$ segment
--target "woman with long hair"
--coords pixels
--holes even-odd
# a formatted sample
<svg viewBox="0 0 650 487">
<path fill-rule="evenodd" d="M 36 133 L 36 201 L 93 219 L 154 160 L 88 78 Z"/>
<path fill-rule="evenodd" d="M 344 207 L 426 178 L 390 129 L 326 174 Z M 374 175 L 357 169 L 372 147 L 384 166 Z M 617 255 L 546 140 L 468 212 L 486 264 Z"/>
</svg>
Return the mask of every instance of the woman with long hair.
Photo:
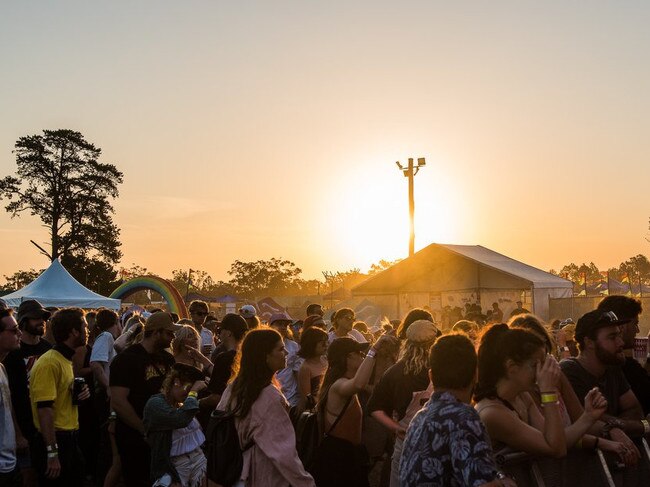
<svg viewBox="0 0 650 487">
<path fill-rule="evenodd" d="M 205 441 L 205 437 L 198 422 L 195 417 L 199 410 L 197 393 L 206 387 L 201 370 L 185 364 L 176 363 L 165 378 L 160 393 L 151 397 L 146 404 L 143 413 L 143 420 L 147 441 L 151 448 L 151 474 L 152 482 L 168 480 L 172 486 L 183 487 L 203 487 L 205 480 L 207 461 L 201 449 Z"/>
<path fill-rule="evenodd" d="M 406 332 L 406 339 L 402 344 L 399 360 L 384 373 L 379 382 L 375 387 L 367 405 L 367 409 L 373 418 L 395 435 L 395 443 L 392 458 L 390 487 L 399 487 L 399 465 L 404 437 L 408 426 L 415 414 L 429 398 L 432 392 L 428 373 L 429 357 L 429 350 L 441 333 L 431 321 L 423 320 L 417 320 L 410 325 Z"/>
<path fill-rule="evenodd" d="M 329 346 L 327 355 L 328 365 L 319 395 L 317 409 L 322 429 L 325 435 L 316 454 L 312 471 L 318 487 L 340 486 L 359 487 L 368 487 L 367 466 L 368 462 L 366 449 L 362 444 L 362 410 L 357 394 L 365 388 L 369 381 L 375 366 L 375 356 L 389 339 L 383 336 L 366 354 L 369 346 L 368 342 L 360 343 L 348 337 L 336 338 Z"/>
<path fill-rule="evenodd" d="M 303 359 L 297 374 L 298 389 L 300 396 L 300 400 L 298 404 L 298 411 L 302 411 L 306 409 L 310 409 L 315 406 L 322 379 L 327 367 L 327 361 L 325 357 L 328 343 L 328 334 L 323 330 L 316 327 L 311 327 L 301 333 L 300 342 L 300 348 L 297 355 Z"/>
<path fill-rule="evenodd" d="M 597 389 L 591 390 L 585 399 L 585 411 L 578 421 L 566 428 L 561 413 L 559 397 L 560 378 L 562 374 L 555 358 L 548 353 L 543 339 L 524 329 L 511 329 L 505 324 L 497 324 L 485 329 L 480 339 L 478 354 L 478 382 L 475 393 L 476 408 L 489 433 L 495 452 L 505 446 L 531 454 L 557 458 L 565 456 L 567 451 L 567 437 L 576 441 L 602 416 L 606 409 L 606 400 Z M 530 393 L 538 388 L 541 394 L 541 413 Z"/>
<path fill-rule="evenodd" d="M 216 409 L 232 412 L 235 416 L 235 422 L 241 445 L 253 445 L 243 452 L 243 464 L 241 484 L 247 486 L 283 487 L 289 485 L 296 487 L 314 487 L 314 480 L 305 470 L 297 454 L 295 446 L 295 434 L 288 413 L 288 405 L 274 378 L 274 374 L 286 366 L 286 352 L 281 335 L 275 330 L 264 328 L 250 330 L 244 339 L 236 361 L 236 370 Z"/>
</svg>

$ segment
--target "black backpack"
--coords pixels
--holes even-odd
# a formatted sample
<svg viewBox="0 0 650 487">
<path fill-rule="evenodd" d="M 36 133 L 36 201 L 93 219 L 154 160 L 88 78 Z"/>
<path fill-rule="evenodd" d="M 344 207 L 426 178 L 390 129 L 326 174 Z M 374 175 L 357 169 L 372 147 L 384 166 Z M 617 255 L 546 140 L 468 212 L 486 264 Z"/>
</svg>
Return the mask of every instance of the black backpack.
<svg viewBox="0 0 650 487">
<path fill-rule="evenodd" d="M 215 410 L 211 415 L 206 432 L 207 470 L 207 477 L 212 481 L 225 487 L 229 487 L 235 484 L 240 480 L 243 466 L 243 452 L 253 446 L 253 440 L 244 448 L 240 446 L 238 433 L 235 424 L 235 415 L 231 412 Z"/>
</svg>

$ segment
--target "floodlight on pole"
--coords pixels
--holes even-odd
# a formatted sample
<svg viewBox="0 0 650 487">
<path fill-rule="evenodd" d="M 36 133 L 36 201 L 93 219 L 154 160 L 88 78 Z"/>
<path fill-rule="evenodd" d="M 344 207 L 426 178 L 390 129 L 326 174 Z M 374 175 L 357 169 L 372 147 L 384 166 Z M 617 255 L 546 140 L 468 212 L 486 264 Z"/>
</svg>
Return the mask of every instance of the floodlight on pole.
<svg viewBox="0 0 650 487">
<path fill-rule="evenodd" d="M 425 158 L 422 157 L 417 159 L 417 165 L 414 165 L 414 158 L 409 158 L 407 167 L 402 166 L 400 162 L 396 161 L 398 168 L 402 171 L 404 176 L 408 178 L 408 187 L 409 209 L 410 228 L 409 249 L 409 257 L 414 255 L 414 244 L 415 240 L 414 223 L 414 176 L 419 172 L 420 168 L 425 166 L 426 164 Z"/>
</svg>

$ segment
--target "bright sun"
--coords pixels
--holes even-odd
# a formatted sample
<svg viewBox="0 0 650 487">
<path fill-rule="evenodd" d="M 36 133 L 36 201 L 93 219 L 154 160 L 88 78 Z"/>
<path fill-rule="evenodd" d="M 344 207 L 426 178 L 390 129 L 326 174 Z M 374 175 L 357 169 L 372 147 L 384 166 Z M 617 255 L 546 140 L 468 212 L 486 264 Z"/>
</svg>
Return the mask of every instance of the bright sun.
<svg viewBox="0 0 650 487">
<path fill-rule="evenodd" d="M 407 179 L 399 173 L 396 166 L 385 168 L 360 168 L 347 175 L 345 182 L 338 182 L 337 192 L 342 197 L 331 203 L 328 221 L 328 235 L 336 235 L 334 245 L 336 251 L 351 260 L 363 271 L 381 259 L 392 260 L 406 257 L 408 253 L 409 227 Z M 455 243 L 457 223 L 455 217 L 458 206 L 464 204 L 453 197 L 453 189 L 441 176 L 441 169 L 427 165 L 415 178 L 415 219 L 416 251 L 433 242 L 446 243 Z M 339 215 L 335 219 L 330 215 Z"/>
</svg>

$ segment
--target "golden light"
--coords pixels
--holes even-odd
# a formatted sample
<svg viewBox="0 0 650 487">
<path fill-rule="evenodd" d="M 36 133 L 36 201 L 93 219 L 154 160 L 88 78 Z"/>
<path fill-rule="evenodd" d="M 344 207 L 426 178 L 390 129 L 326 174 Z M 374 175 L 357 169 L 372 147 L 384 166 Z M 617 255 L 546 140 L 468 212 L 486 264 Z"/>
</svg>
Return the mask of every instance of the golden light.
<svg viewBox="0 0 650 487">
<path fill-rule="evenodd" d="M 332 253 L 341 256 L 341 262 L 349 262 L 364 271 L 381 259 L 392 260 L 408 257 L 409 226 L 407 190 L 407 179 L 395 170 L 394 161 L 388 157 L 382 166 L 375 160 L 352 167 L 345 175 L 333 183 L 335 197 L 327 203 L 322 215 L 326 233 L 332 245 Z M 458 214 L 464 213 L 466 201 L 457 195 L 444 169 L 433 159 L 427 159 L 427 166 L 415 178 L 415 223 L 416 251 L 433 242 L 454 243 L 457 237 Z"/>
</svg>

